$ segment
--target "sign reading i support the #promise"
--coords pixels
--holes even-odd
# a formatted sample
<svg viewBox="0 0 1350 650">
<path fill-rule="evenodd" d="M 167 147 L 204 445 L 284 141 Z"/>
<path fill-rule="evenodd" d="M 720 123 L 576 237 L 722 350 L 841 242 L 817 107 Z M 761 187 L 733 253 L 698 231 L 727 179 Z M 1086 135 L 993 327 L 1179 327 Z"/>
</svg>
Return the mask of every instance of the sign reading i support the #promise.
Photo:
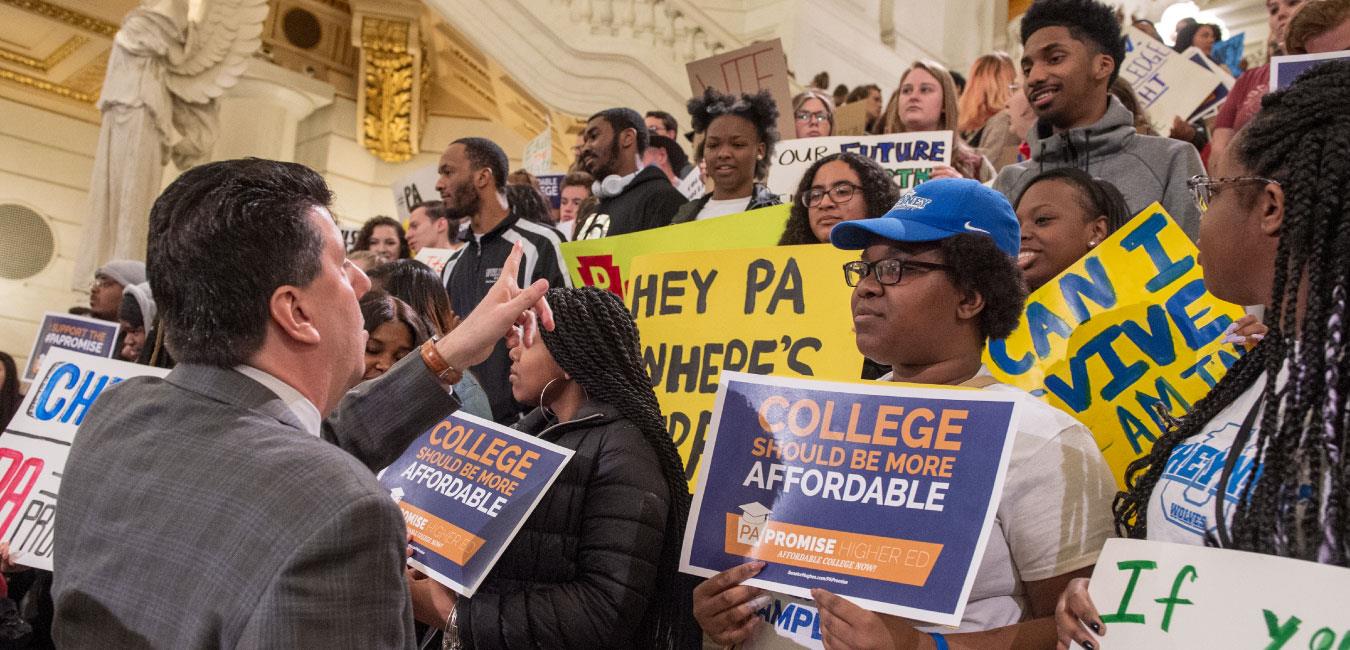
<svg viewBox="0 0 1350 650">
<path fill-rule="evenodd" d="M 826 382 L 723 372 L 682 552 L 681 571 L 706 577 L 755 559 L 767 564 L 748 584 L 809 599 L 811 588 L 826 588 L 870 610 L 943 625 L 959 625 L 999 502 L 1018 413 L 1016 403 L 1006 394 L 951 388 Z"/>
<path fill-rule="evenodd" d="M 471 597 L 574 452 L 573 451 L 459 411 L 432 427 L 406 449 L 402 456 L 382 472 L 380 479 L 403 512 L 415 553 L 408 563 L 461 595 Z"/>
</svg>

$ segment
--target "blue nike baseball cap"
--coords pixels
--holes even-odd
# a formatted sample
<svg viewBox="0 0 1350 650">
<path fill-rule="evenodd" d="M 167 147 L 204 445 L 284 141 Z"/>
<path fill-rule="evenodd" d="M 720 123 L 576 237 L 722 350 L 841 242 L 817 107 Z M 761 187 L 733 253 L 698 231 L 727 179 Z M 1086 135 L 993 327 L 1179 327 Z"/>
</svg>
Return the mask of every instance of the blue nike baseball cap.
<svg viewBox="0 0 1350 650">
<path fill-rule="evenodd" d="M 1020 250 L 1020 224 L 1008 200 L 1000 193 L 974 180 L 949 178 L 926 181 L 912 191 L 903 195 L 889 211 L 880 217 L 841 222 L 832 228 L 830 238 L 834 246 L 841 249 L 864 249 L 877 237 L 899 242 L 927 242 L 943 240 L 958 234 L 976 234 L 990 237 L 1003 252 L 1015 258 Z"/>
</svg>

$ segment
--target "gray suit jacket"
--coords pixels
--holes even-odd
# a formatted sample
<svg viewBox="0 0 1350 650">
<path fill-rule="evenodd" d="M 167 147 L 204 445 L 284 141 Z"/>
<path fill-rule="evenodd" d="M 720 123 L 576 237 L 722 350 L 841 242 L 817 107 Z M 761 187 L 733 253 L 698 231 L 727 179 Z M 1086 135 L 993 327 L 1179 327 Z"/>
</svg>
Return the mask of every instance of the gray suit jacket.
<svg viewBox="0 0 1350 650">
<path fill-rule="evenodd" d="M 233 370 L 181 364 L 165 378 L 130 378 L 98 398 L 76 437 L 65 470 L 55 531 L 54 636 L 62 648 L 414 648 L 411 608 L 403 576 L 406 535 L 399 509 L 379 486 L 372 471 L 392 463 L 414 438 L 459 406 L 413 354 L 382 376 L 351 391 L 323 426 L 323 441 L 303 431 L 289 409 L 269 389 Z"/>
</svg>

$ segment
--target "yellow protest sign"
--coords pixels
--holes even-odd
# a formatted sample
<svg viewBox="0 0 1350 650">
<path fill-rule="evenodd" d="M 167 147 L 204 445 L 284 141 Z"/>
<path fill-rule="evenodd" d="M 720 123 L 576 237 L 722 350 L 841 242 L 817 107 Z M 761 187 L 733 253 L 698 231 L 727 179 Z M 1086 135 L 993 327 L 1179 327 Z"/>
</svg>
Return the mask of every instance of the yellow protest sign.
<svg viewBox="0 0 1350 650">
<path fill-rule="evenodd" d="M 574 286 L 596 286 L 607 289 L 626 300 L 627 270 L 633 258 L 644 254 L 684 251 L 700 251 L 776 245 L 781 236 L 790 210 L 789 205 L 780 205 L 702 221 L 697 221 L 624 235 L 563 243 L 561 249 Z"/>
<path fill-rule="evenodd" d="M 720 374 L 724 369 L 757 374 L 857 381 L 864 361 L 855 345 L 850 304 L 851 289 L 845 284 L 841 265 L 857 258 L 857 251 L 840 251 L 828 245 L 812 245 L 646 255 L 633 260 L 629 304 L 640 331 L 643 357 L 672 436 L 683 457 L 692 486 L 712 412 Z"/>
<path fill-rule="evenodd" d="M 1155 202 L 1079 261 L 1030 296 L 1020 325 L 1007 340 L 991 341 L 983 360 L 996 379 L 1024 389 L 1076 417 L 1091 430 L 1122 488 L 1125 466 L 1145 453 L 1168 426 L 1159 408 L 1178 418 L 1207 393 L 1242 352 L 1221 340 L 1226 327 L 1244 314 L 1241 308 L 1217 299 L 1205 290 L 1194 245 L 1161 206 Z"/>
</svg>

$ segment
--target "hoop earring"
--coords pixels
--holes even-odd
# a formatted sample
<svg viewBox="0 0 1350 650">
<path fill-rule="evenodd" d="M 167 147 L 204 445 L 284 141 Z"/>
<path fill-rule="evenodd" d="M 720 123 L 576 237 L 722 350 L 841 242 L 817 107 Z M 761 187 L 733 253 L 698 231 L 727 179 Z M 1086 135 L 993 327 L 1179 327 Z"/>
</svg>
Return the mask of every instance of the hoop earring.
<svg viewBox="0 0 1350 650">
<path fill-rule="evenodd" d="M 540 407 L 550 419 L 556 415 L 548 406 L 545 400 L 546 391 L 559 379 L 555 377 L 545 384 L 545 385 L 541 391 L 539 402 Z"/>
</svg>

